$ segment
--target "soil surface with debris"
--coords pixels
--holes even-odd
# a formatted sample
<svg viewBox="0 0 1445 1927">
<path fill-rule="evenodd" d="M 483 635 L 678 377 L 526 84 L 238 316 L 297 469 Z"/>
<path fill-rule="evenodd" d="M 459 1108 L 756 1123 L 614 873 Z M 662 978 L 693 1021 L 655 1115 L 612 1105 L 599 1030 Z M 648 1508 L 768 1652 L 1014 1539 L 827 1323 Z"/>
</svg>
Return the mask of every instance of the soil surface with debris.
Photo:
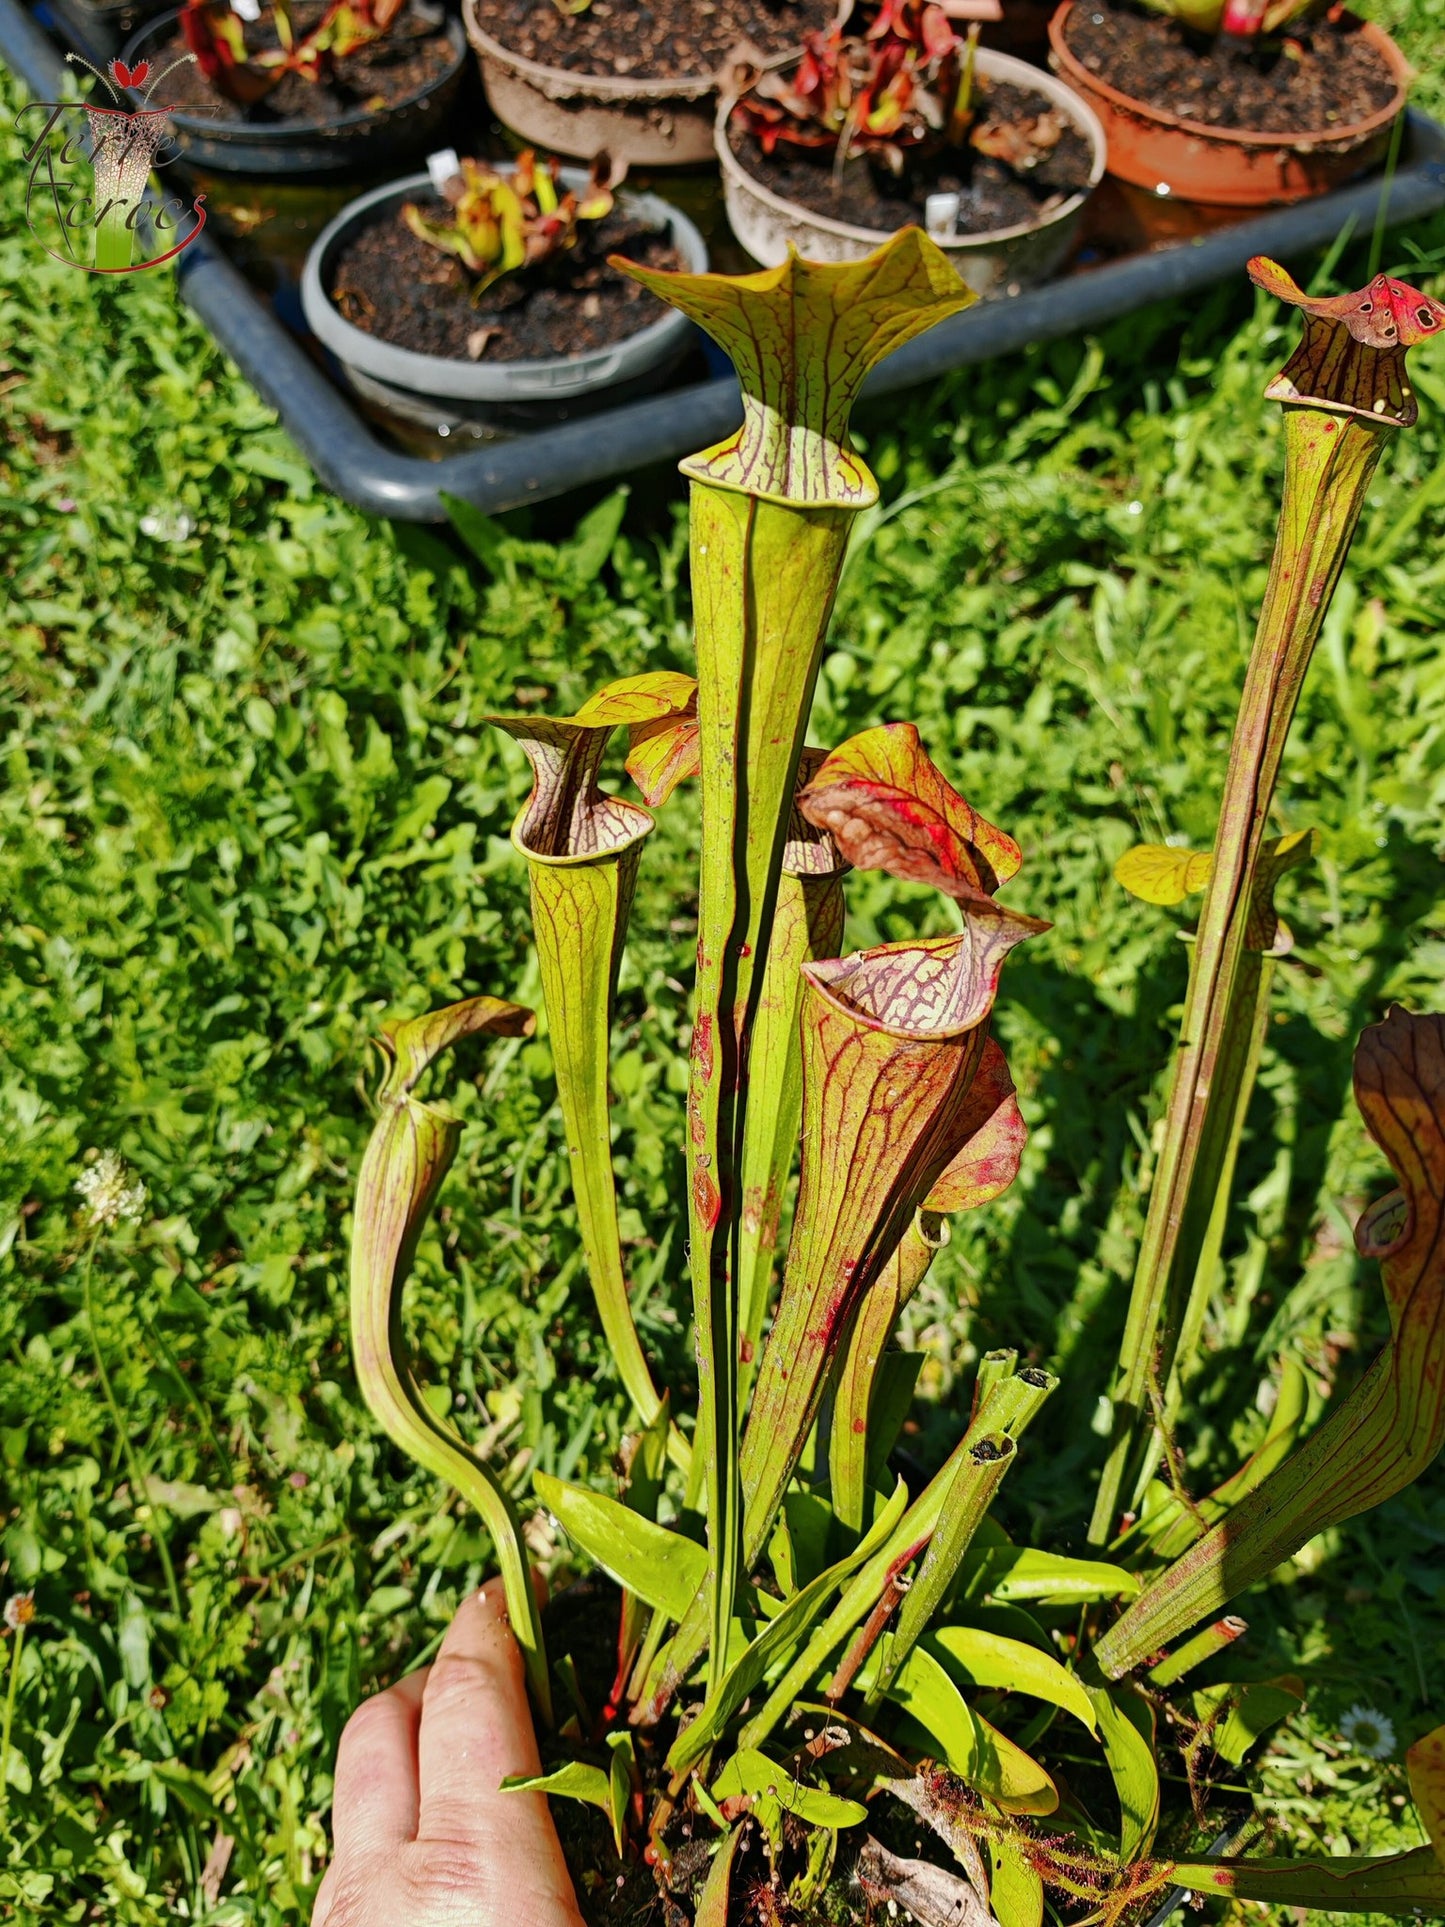
<svg viewBox="0 0 1445 1927">
<path fill-rule="evenodd" d="M 1388 106 L 1397 85 L 1381 54 L 1364 39 L 1357 22 L 1327 20 L 1271 38 L 1257 50 L 1194 32 L 1175 20 L 1107 0 L 1081 0 L 1067 17 L 1065 42 L 1088 71 L 1134 99 L 1204 125 L 1261 133 L 1304 134 L 1347 128 Z"/>
<path fill-rule="evenodd" d="M 686 78 L 716 73 L 743 42 L 769 58 L 801 47 L 805 34 L 826 27 L 835 13 L 830 0 L 649 0 L 592 0 L 583 12 L 571 16 L 559 10 L 556 0 L 480 0 L 477 14 L 485 31 L 513 53 L 571 73 L 613 75 L 637 79 Z"/>
<path fill-rule="evenodd" d="M 1088 187 L 1092 161 L 1091 144 L 1075 126 L 1064 121 L 1044 95 L 995 80 L 984 87 L 977 128 L 1026 132 L 1051 115 L 1050 129 L 1061 126 L 1053 143 L 1038 152 L 1024 139 L 1020 148 L 1029 157 L 1019 166 L 965 147 L 908 159 L 902 176 L 894 176 L 883 163 L 860 157 L 852 159 L 835 179 L 832 151 L 778 145 L 766 156 L 756 138 L 734 122 L 728 133 L 733 151 L 747 172 L 763 186 L 813 213 L 883 233 L 923 221 L 928 195 L 956 191 L 961 198 L 956 230 L 961 234 L 983 233 L 1030 223 Z"/>
<path fill-rule="evenodd" d="M 406 10 L 385 36 L 339 61 L 330 76 L 313 83 L 296 74 L 286 74 L 262 100 L 243 106 L 219 93 L 191 56 L 179 29 L 150 56 L 153 74 L 161 72 L 173 62 L 182 62 L 161 83 L 156 100 L 175 112 L 223 123 L 256 125 L 295 126 L 335 120 L 362 110 L 378 111 L 411 102 L 443 77 L 456 60 L 454 49 L 439 21 Z M 270 11 L 245 30 L 248 51 L 255 52 L 278 45 Z M 324 9 L 313 0 L 305 0 L 294 9 L 299 37 L 318 22 Z"/>
<path fill-rule="evenodd" d="M 392 208 L 351 234 L 334 256 L 329 295 L 344 318 L 370 335 L 416 352 L 452 359 L 503 362 L 547 359 L 602 348 L 633 335 L 668 312 L 662 302 L 607 262 L 607 255 L 618 252 L 650 268 L 675 269 L 686 265 L 667 233 L 617 207 L 601 221 L 584 223 L 577 244 L 549 264 L 501 277 L 473 305 L 474 278 L 459 261 L 417 237 Z M 428 219 L 445 220 L 451 211 L 439 196 L 421 195 L 416 204 Z"/>
</svg>

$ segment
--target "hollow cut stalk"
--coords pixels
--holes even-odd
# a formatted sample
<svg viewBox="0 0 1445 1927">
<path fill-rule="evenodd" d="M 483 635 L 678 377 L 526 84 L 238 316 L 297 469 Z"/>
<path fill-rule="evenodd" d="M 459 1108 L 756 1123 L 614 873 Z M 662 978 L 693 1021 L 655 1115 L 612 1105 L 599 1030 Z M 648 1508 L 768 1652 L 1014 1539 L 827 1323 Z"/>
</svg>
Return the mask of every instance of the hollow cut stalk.
<svg viewBox="0 0 1445 1927">
<path fill-rule="evenodd" d="M 1041 1373 L 1014 1377 L 998 1384 L 948 1459 L 910 1507 L 886 1543 L 849 1581 L 836 1605 L 804 1649 L 774 1685 L 766 1700 L 739 1735 L 739 1747 L 760 1746 L 822 1671 L 842 1641 L 869 1616 L 910 1554 L 915 1557 L 925 1548 L 937 1528 L 955 1478 L 977 1442 L 991 1430 L 1005 1434 L 1016 1443 L 1057 1383 Z"/>
</svg>

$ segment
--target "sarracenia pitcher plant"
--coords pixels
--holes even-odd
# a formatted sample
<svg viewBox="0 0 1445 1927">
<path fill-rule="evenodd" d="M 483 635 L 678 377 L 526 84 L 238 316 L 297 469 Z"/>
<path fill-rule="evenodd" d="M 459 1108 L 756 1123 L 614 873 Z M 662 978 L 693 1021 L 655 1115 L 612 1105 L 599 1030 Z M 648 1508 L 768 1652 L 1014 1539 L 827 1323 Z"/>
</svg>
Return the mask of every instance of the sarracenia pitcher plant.
<svg viewBox="0 0 1445 1927">
<path fill-rule="evenodd" d="M 1379 1858 L 1298 1861 L 1208 1853 L 1207 1759 L 1238 1765 L 1303 1692 L 1298 1680 L 1234 1682 L 1227 1667 L 1248 1626 L 1225 1608 L 1313 1535 L 1415 1479 L 1445 1442 L 1445 1019 L 1394 1011 L 1358 1045 L 1356 1097 L 1401 1186 L 1360 1222 L 1359 1251 L 1380 1263 L 1393 1331 L 1376 1364 L 1311 1434 L 1300 1367 L 1284 1359 L 1273 1415 L 1255 1455 L 1202 1499 L 1182 1491 L 1169 1433 L 1187 1404 L 1279 957 L 1290 947 L 1273 892 L 1313 839 L 1270 833 L 1271 801 L 1294 708 L 1372 474 L 1387 439 L 1414 418 L 1404 349 L 1445 324 L 1445 309 L 1393 280 L 1337 301 L 1308 299 L 1270 262 L 1253 263 L 1256 282 L 1304 311 L 1305 340 L 1269 392 L 1285 403 L 1286 483 L 1278 540 L 1210 855 L 1146 845 L 1120 864 L 1120 880 L 1157 904 L 1203 892 L 1186 1006 L 1091 1530 L 1104 1558 L 1015 1543 L 994 1506 L 1058 1380 L 1011 1349 L 985 1355 L 954 1448 L 931 1478 L 898 1449 L 920 1362 L 895 1336 L 957 1213 L 986 1208 L 1018 1174 L 1028 1133 L 992 1018 L 1012 949 L 1049 927 L 1014 904 L 1024 853 L 954 788 L 907 721 L 884 723 L 830 749 L 805 741 L 813 692 L 851 524 L 877 490 L 847 431 L 851 407 L 872 364 L 970 299 L 941 252 L 912 229 L 858 264 L 785 266 L 740 278 L 629 271 L 707 330 L 735 361 L 744 398 L 739 432 L 689 461 L 697 678 L 668 670 L 612 682 L 570 716 L 498 715 L 533 771 L 512 839 L 529 875 L 537 961 L 585 1264 L 605 1338 L 635 1420 L 615 1492 L 537 1473 L 534 1489 L 556 1524 L 618 1587 L 615 1658 L 590 1686 L 573 1651 L 545 1652 L 513 1499 L 414 1381 L 404 1342 L 401 1290 L 463 1127 L 416 1088 L 440 1053 L 478 1033 L 523 1035 L 533 1014 L 485 996 L 389 1028 L 379 1120 L 361 1173 L 352 1248 L 356 1371 L 372 1411 L 396 1444 L 475 1506 L 495 1543 L 544 1736 L 545 1773 L 517 1783 L 600 1810 L 579 1891 L 612 1893 L 638 1871 L 659 1890 L 627 1917 L 722 1927 L 849 1919 L 880 1904 L 920 1921 L 1040 1927 L 1044 1918 L 1116 1922 L 1173 1888 L 1295 1907 L 1408 1914 L 1445 1911 L 1445 1868 L 1434 1846 Z M 653 813 L 696 777 L 701 803 L 696 997 L 686 1113 L 686 1221 L 698 1379 L 695 1405 L 661 1382 L 634 1323 L 612 1157 L 608 1054 L 615 986 Z M 867 868 L 933 887 L 944 933 L 849 952 L 844 937 L 849 874 Z M 1431 1840 L 1445 1821 L 1445 1732 L 1412 1753 L 1412 1781 Z M 1194 1811 L 1173 1812 L 1161 1763 L 1181 1731 Z M 614 747 L 639 801 L 602 782 Z"/>
</svg>

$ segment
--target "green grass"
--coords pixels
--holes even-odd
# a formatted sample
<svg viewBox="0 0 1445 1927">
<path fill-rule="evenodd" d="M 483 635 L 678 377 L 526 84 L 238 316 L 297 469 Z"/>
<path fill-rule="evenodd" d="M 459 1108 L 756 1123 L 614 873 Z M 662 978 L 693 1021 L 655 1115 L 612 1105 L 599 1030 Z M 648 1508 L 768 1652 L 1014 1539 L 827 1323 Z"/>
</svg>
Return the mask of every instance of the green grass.
<svg viewBox="0 0 1445 1927">
<path fill-rule="evenodd" d="M 518 698 L 565 709 L 610 675 L 690 664 L 681 493 L 671 484 L 479 530 L 475 555 L 453 537 L 374 524 L 321 493 L 273 420 L 156 279 L 108 286 L 40 259 L 20 216 L 17 142 L 0 141 L 0 503 L 5 579 L 0 1014 L 0 1593 L 36 1590 L 18 1672 L 0 1919 L 277 1924 L 304 1919 L 324 1862 L 332 1755 L 358 1696 L 423 1659 L 489 1555 L 477 1526 L 377 1438 L 349 1373 L 344 1290 L 349 1189 L 369 1126 L 367 1042 L 383 1018 L 476 991 L 536 999 L 522 876 L 505 836 L 525 784 L 520 755 L 482 720 Z M 1009 964 L 999 1021 L 1033 1133 L 1020 1184 L 959 1236 L 917 1303 L 910 1336 L 929 1353 L 916 1454 L 931 1461 L 952 1438 L 977 1352 L 1008 1341 L 1065 1378 L 1003 1508 L 1010 1528 L 1078 1544 L 1102 1447 L 1093 1420 L 1119 1333 L 1185 954 L 1174 918 L 1129 902 L 1109 874 L 1139 836 L 1207 840 L 1279 486 L 1279 413 L 1259 397 L 1293 327 L 1240 286 L 962 376 L 861 425 L 885 498 L 858 531 L 818 700 L 815 740 L 908 716 L 962 790 L 1023 843 L 1027 866 L 1010 895 L 1055 927 Z M 1354 1378 L 1386 1327 L 1376 1276 L 1353 1258 L 1347 1226 L 1389 1180 L 1349 1101 L 1351 1041 L 1389 1002 L 1445 1003 L 1445 552 L 1445 353 L 1416 359 L 1425 419 L 1387 456 L 1308 688 L 1280 794 L 1280 826 L 1319 826 L 1320 862 L 1284 893 L 1295 934 L 1244 1151 L 1227 1291 L 1210 1318 L 1212 1357 L 1185 1442 L 1198 1481 L 1233 1465 L 1280 1351 L 1305 1360 L 1320 1393 Z M 604 1478 L 622 1414 L 581 1276 L 545 1038 L 463 1053 L 452 1076 L 464 1144 L 410 1297 L 434 1391 L 524 1496 L 532 1467 Z M 1251 1665 L 1305 1676 L 1309 1708 L 1268 1750 L 1259 1778 L 1288 1846 L 1342 1851 L 1418 1840 L 1398 1752 L 1443 1715 L 1445 1493 L 1438 1472 L 1377 1514 L 1327 1536 L 1249 1604 Z M 666 1379 L 688 1382 L 679 1149 L 696 800 L 679 797 L 645 860 L 616 1032 L 617 1152 L 642 1331 Z M 149 1187 L 146 1220 L 88 1245 L 74 1186 L 89 1152 L 114 1147 Z M 854 943 L 937 925 L 928 894 L 860 876 L 849 885 Z M 1350 1753 L 1338 1721 L 1359 1700 L 1392 1718 L 1401 1746 L 1379 1766 Z M 1397 19 L 1422 66 L 1441 45 L 1440 6 L 1416 0 Z M 1445 258 L 1441 223 L 1390 247 L 1391 261 Z M 219 1836 L 235 1842 L 220 1880 L 204 1871 Z"/>
</svg>

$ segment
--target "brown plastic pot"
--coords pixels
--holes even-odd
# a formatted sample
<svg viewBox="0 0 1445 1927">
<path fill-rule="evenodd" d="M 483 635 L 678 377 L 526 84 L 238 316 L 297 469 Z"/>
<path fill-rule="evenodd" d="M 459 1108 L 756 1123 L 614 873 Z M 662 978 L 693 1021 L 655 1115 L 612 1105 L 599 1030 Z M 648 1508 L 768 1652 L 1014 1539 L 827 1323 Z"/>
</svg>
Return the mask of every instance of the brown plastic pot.
<svg viewBox="0 0 1445 1927">
<path fill-rule="evenodd" d="M 714 104 L 720 82 L 715 75 L 657 79 L 581 73 L 550 67 L 509 50 L 482 27 L 478 15 L 478 0 L 463 0 L 463 18 L 467 35 L 477 56 L 490 106 L 504 125 L 530 143 L 551 152 L 586 159 L 603 152 L 636 167 L 697 165 L 712 159 Z"/>
<path fill-rule="evenodd" d="M 1254 207 L 1290 203 L 1323 194 L 1376 165 L 1384 157 L 1392 125 L 1404 109 L 1411 69 L 1399 48 L 1378 26 L 1345 14 L 1386 63 L 1397 85 L 1388 105 L 1354 124 L 1313 135 L 1267 133 L 1207 126 L 1181 117 L 1127 95 L 1089 71 L 1070 50 L 1065 35 L 1075 0 L 1063 0 L 1050 22 L 1051 64 L 1093 107 L 1107 131 L 1109 176 L 1158 196 L 1223 207 Z"/>
</svg>

